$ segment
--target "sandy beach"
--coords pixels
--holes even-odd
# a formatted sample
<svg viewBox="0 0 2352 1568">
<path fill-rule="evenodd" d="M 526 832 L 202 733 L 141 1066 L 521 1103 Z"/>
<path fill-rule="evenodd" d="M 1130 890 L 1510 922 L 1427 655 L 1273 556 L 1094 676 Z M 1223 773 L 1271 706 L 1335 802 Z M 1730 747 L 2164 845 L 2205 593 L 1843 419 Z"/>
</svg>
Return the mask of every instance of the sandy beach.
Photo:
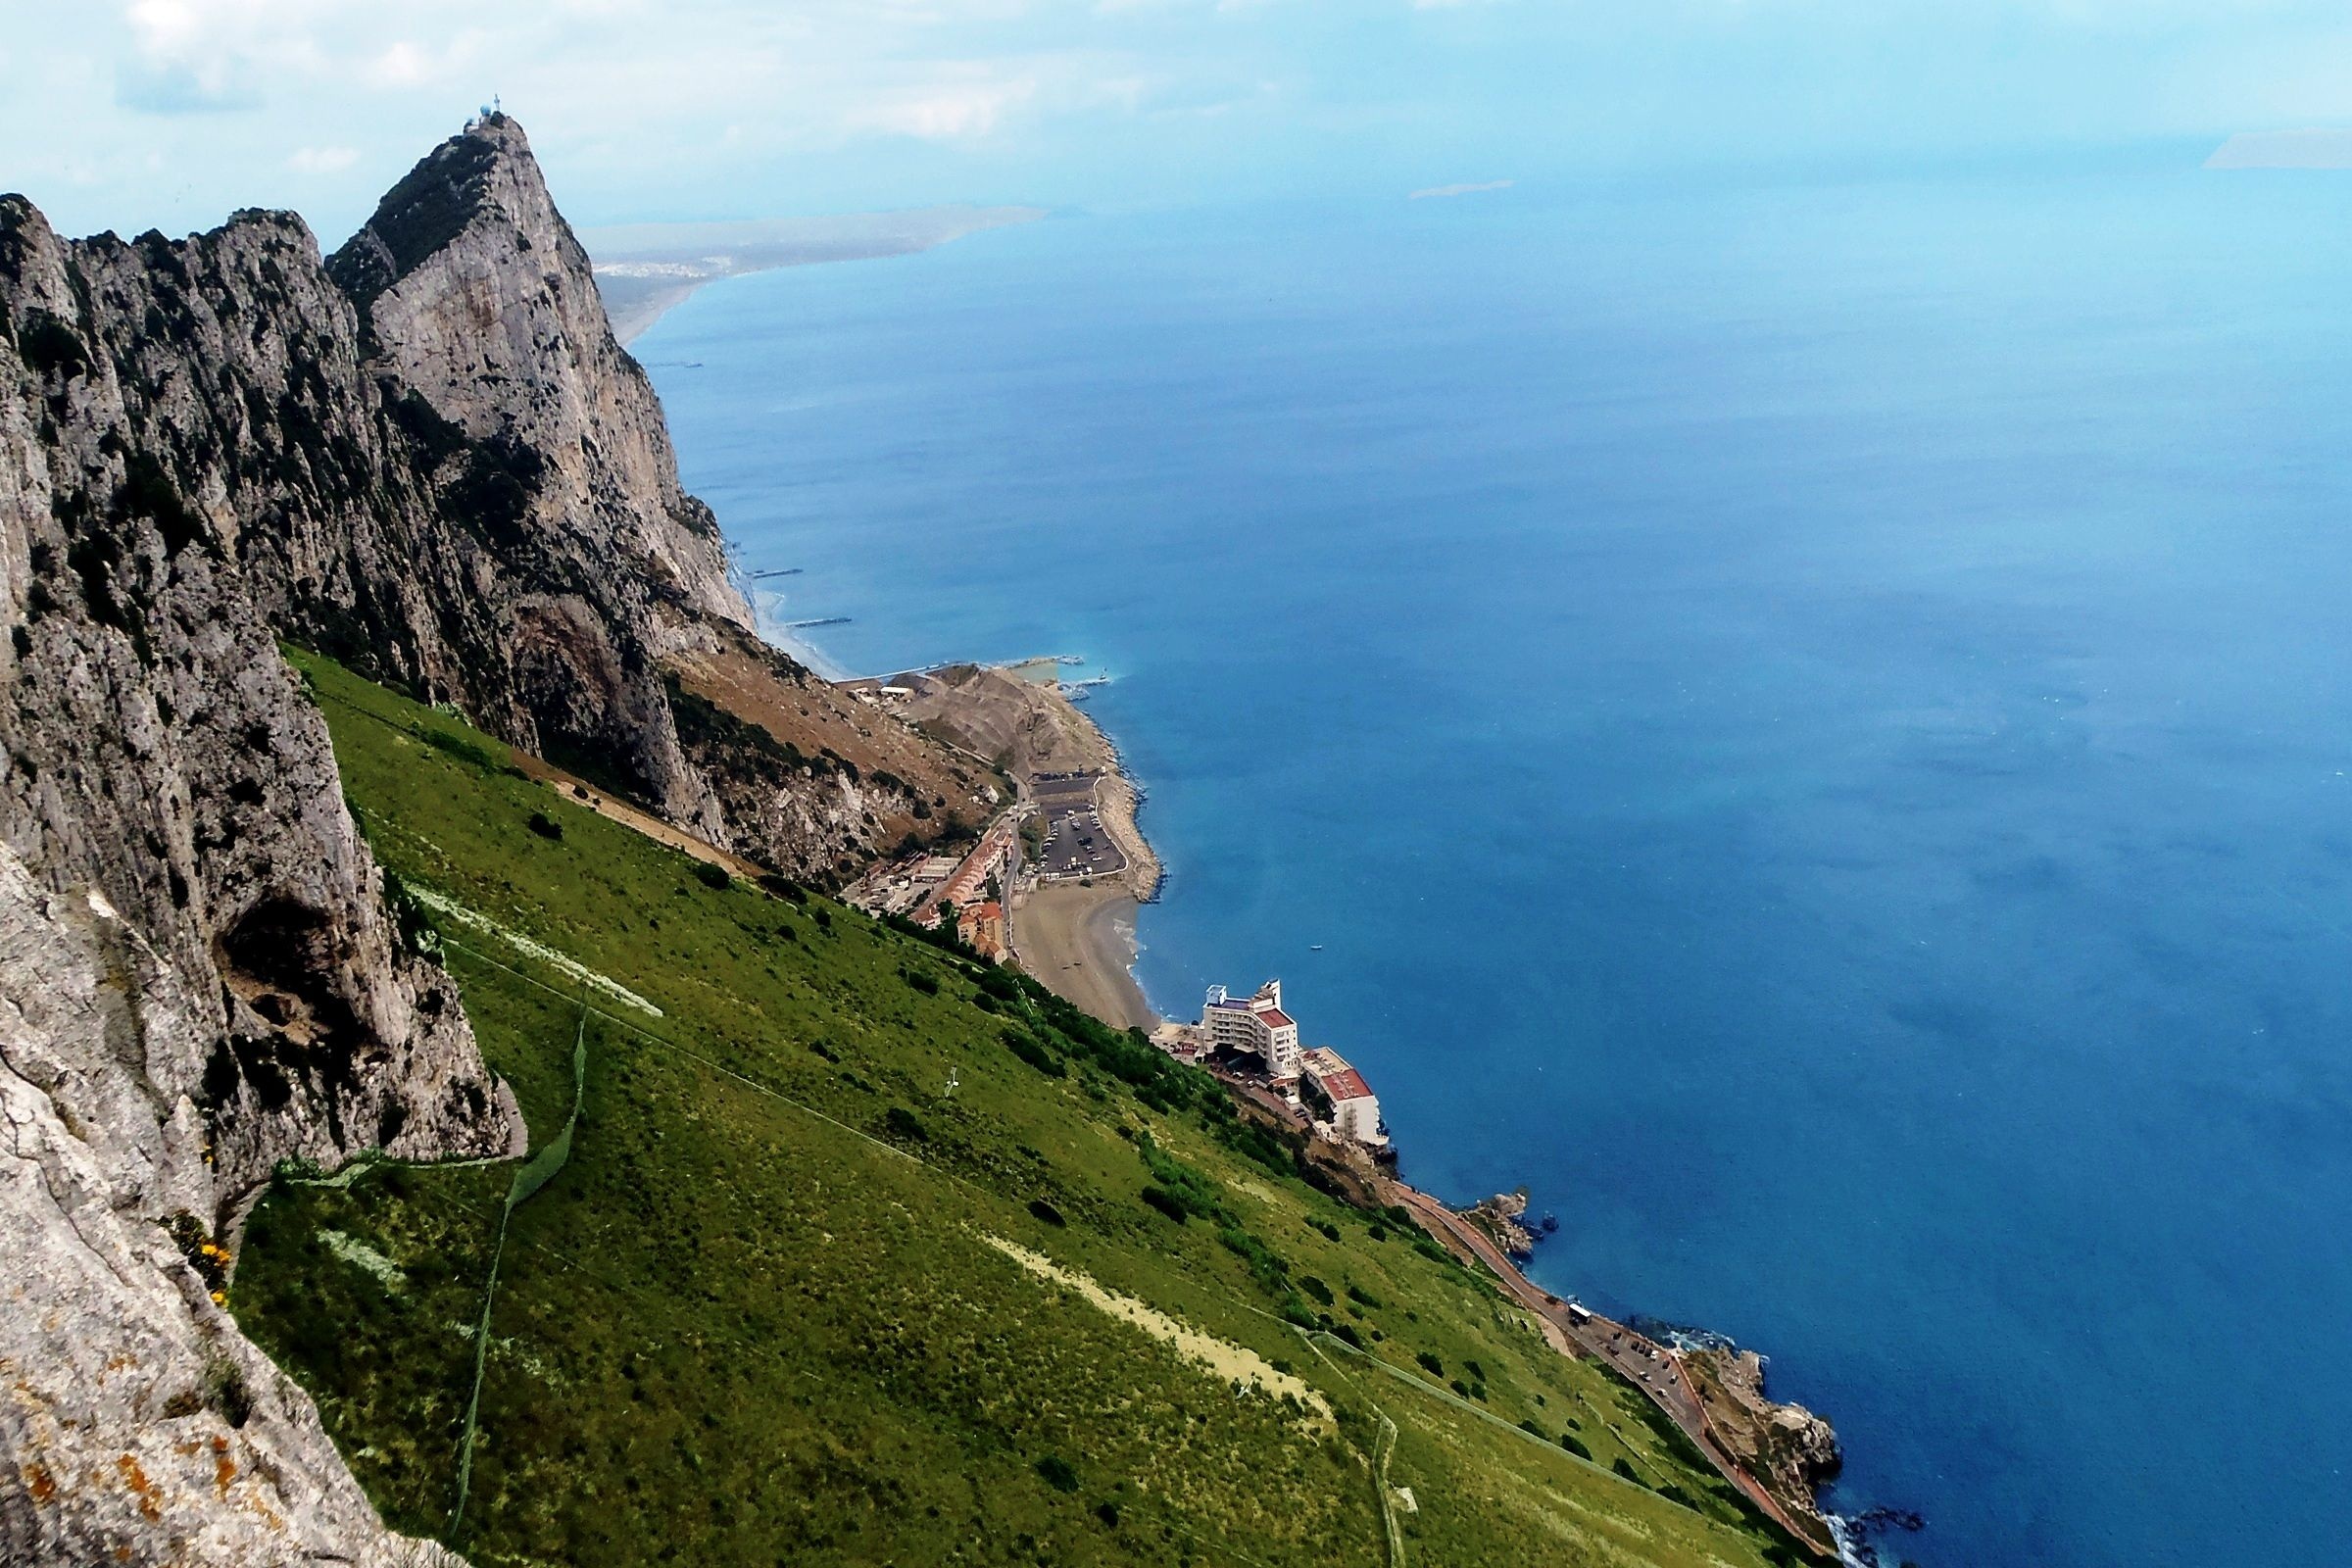
<svg viewBox="0 0 2352 1568">
<path fill-rule="evenodd" d="M 1116 748 L 1059 684 L 1064 660 L 1039 659 L 1008 666 L 950 665 L 895 677 L 915 692 L 903 716 L 974 756 L 990 758 L 1016 777 L 1033 803 L 1044 786 L 1067 802 L 1071 775 L 1092 775 L 1092 805 L 1117 855 L 1106 863 L 1120 868 L 1086 880 L 1067 873 L 1034 891 L 1010 910 L 1011 946 L 1027 971 L 1067 999 L 1114 1024 L 1152 1029 L 1159 1024 L 1132 976 L 1138 902 L 1156 893 L 1163 868 L 1136 821 L 1140 795 L 1124 774 Z"/>
<path fill-rule="evenodd" d="M 1136 955 L 1134 932 L 1139 904 L 1124 885 L 1086 886 L 1065 884 L 1038 888 L 1013 919 L 1013 946 L 1025 970 L 1074 1004 L 1118 1026 L 1152 1029 L 1161 1021 L 1152 1010 L 1130 970 Z"/>
<path fill-rule="evenodd" d="M 597 282 L 617 339 L 626 346 L 669 310 L 711 281 L 779 268 L 912 254 L 983 229 L 1043 219 L 1043 208 L 948 206 L 894 212 L 723 222 L 649 223 L 581 229 L 577 235 L 593 260 Z"/>
</svg>

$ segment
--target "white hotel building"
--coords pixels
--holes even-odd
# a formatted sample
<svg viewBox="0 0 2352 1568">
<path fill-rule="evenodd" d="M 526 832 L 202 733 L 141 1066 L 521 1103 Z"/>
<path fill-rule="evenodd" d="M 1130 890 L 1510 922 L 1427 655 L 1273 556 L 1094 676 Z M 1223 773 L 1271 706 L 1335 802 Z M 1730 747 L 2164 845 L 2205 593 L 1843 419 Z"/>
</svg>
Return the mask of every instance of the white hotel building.
<svg viewBox="0 0 2352 1568">
<path fill-rule="evenodd" d="M 1270 980 L 1249 999 L 1231 998 L 1223 986 L 1209 987 L 1200 1024 L 1201 1045 L 1209 1052 L 1255 1055 L 1263 1061 L 1268 1077 L 1285 1090 L 1294 1088 L 1302 1068 L 1298 1025 L 1283 1011 L 1280 980 Z"/>
<path fill-rule="evenodd" d="M 1247 999 L 1232 997 L 1223 986 L 1209 987 L 1196 1040 L 1200 1054 L 1254 1056 L 1262 1062 L 1271 1085 L 1297 1103 L 1303 1076 L 1312 1117 L 1331 1136 L 1377 1150 L 1387 1145 L 1378 1102 L 1359 1072 L 1328 1047 L 1301 1051 L 1297 1023 L 1284 1011 L 1281 983 L 1271 979 Z"/>
</svg>

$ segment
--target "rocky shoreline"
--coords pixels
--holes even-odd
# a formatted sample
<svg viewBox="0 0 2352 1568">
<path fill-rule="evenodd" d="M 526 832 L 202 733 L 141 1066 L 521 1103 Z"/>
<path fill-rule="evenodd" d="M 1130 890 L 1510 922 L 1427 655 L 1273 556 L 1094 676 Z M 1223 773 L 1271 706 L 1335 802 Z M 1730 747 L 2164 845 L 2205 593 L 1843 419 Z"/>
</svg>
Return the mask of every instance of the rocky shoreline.
<svg viewBox="0 0 2352 1568">
<path fill-rule="evenodd" d="M 1818 1490 L 1838 1472 L 1842 1455 L 1829 1422 L 1800 1405 L 1776 1403 L 1764 1396 L 1764 1359 L 1717 1335 L 1643 1332 L 1639 1320 L 1616 1321 L 1533 1284 L 1518 1266 L 1551 1225 L 1531 1231 L 1521 1222 L 1529 1202 L 1525 1188 L 1457 1209 L 1397 1180 L 1388 1185 L 1384 1197 L 1408 1208 L 1448 1250 L 1495 1274 L 1509 1296 L 1537 1315 L 1552 1345 L 1564 1354 L 1600 1360 L 1641 1391 L 1694 1443 L 1701 1454 L 1821 1561 L 1845 1560 L 1848 1535 L 1841 1523 L 1820 1507 Z"/>
</svg>

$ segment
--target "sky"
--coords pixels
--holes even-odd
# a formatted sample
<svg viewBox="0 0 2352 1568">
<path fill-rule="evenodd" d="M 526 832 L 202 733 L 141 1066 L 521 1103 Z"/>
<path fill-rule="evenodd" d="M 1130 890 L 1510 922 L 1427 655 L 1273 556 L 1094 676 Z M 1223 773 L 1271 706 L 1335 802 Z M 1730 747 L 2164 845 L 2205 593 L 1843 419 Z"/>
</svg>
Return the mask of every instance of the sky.
<svg viewBox="0 0 2352 1568">
<path fill-rule="evenodd" d="M 2352 125 L 2352 4 L 2307 0 L 0 0 L 0 189 L 23 190 L 66 231 L 203 228 L 243 205 L 299 209 L 330 244 L 363 220 L 379 192 L 494 93 L 524 124 L 575 222 L 755 218 L 978 201 L 1094 208 L 1359 193 L 1702 171 L 1868 169 L 2079 154 L 2166 140 L 2216 142 L 2232 131 Z"/>
</svg>

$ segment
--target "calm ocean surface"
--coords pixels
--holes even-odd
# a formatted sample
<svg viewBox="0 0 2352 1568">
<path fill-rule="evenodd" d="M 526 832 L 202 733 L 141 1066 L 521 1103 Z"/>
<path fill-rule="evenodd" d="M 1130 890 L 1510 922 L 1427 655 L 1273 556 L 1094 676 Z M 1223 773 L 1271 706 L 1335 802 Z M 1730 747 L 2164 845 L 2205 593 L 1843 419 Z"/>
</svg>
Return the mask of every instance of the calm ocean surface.
<svg viewBox="0 0 2352 1568">
<path fill-rule="evenodd" d="M 849 670 L 1070 652 L 1118 678 L 1092 705 L 1151 790 L 1144 825 L 1172 868 L 1138 973 L 1163 1011 L 1191 1013 L 1203 986 L 1282 976 L 1304 1029 L 1367 1070 L 1417 1183 L 1459 1201 L 1523 1183 L 1563 1221 L 1533 1272 L 1599 1306 L 1716 1328 L 1771 1354 L 1773 1390 L 1830 1414 L 1850 1450 L 1834 1505 L 1916 1507 L 1928 1529 L 1885 1544 L 1935 1568 L 2340 1563 L 2352 1547 L 2352 177 L 2139 172 L 2043 177 L 1635 192 L 1527 188 L 1450 201 L 1060 218 L 901 260 L 775 272 L 708 289 L 636 344 L 667 404 L 686 471 L 754 568 L 797 566 L 787 607 Z"/>
</svg>

